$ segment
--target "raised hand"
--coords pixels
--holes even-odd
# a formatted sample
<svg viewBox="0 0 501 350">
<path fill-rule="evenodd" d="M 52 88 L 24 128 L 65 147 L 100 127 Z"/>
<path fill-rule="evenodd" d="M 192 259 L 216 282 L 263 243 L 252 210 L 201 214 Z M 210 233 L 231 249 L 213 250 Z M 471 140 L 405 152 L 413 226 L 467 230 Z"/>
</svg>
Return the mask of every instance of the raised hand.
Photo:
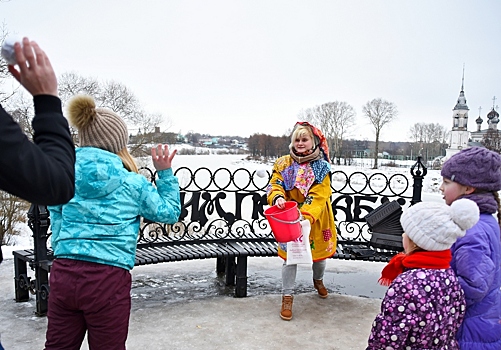
<svg viewBox="0 0 501 350">
<path fill-rule="evenodd" d="M 153 164 L 156 170 L 163 170 L 171 168 L 172 160 L 177 152 L 177 149 L 170 153 L 168 145 L 166 144 L 162 145 L 160 144 L 155 147 L 151 149 L 151 153 Z"/>
</svg>

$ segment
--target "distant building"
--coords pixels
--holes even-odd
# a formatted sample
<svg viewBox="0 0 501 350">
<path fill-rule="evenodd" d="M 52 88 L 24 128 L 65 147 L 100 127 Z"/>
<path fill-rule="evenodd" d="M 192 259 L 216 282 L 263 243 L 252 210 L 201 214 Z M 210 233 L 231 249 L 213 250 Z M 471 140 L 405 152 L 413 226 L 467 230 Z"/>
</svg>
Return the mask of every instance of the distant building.
<svg viewBox="0 0 501 350">
<path fill-rule="evenodd" d="M 469 109 L 467 105 L 465 96 L 464 91 L 464 68 L 463 70 L 463 74 L 461 90 L 456 104 L 453 110 L 453 114 L 452 119 L 453 123 L 451 132 L 450 133 L 450 139 L 449 148 L 446 149 L 446 159 L 459 152 L 463 149 L 468 147 L 469 133 L 467 129 L 468 119 L 468 113 Z"/>
<path fill-rule="evenodd" d="M 477 126 L 476 131 L 469 132 L 467 129 L 468 117 L 468 113 L 469 109 L 466 103 L 466 99 L 464 93 L 464 68 L 461 89 L 456 105 L 453 110 L 453 126 L 450 135 L 450 141 L 449 148 L 446 149 L 446 155 L 443 159 L 443 162 L 453 155 L 457 153 L 462 149 L 475 146 L 484 147 L 488 147 L 485 143 L 489 139 L 493 142 L 499 142 L 501 136 L 498 129 L 499 117 L 499 113 L 496 111 L 497 107 L 495 104 L 496 97 L 493 98 L 493 107 L 487 115 L 487 128 L 482 129 L 483 120 L 480 112 L 482 108 L 479 106 L 479 116 L 475 121 Z"/>
<path fill-rule="evenodd" d="M 487 128 L 482 130 L 482 125 L 483 121 L 479 112 L 479 116 L 476 120 L 477 130 L 471 133 L 471 140 L 474 142 L 482 142 L 487 133 L 492 132 L 498 132 L 499 114 L 495 109 L 495 96 L 493 99 L 494 102 L 491 111 L 487 115 Z"/>
<path fill-rule="evenodd" d="M 217 145 L 218 145 L 219 138 L 215 137 L 210 137 L 208 138 L 200 138 L 199 140 L 199 144 L 200 146 L 209 147 L 214 147 Z"/>
</svg>

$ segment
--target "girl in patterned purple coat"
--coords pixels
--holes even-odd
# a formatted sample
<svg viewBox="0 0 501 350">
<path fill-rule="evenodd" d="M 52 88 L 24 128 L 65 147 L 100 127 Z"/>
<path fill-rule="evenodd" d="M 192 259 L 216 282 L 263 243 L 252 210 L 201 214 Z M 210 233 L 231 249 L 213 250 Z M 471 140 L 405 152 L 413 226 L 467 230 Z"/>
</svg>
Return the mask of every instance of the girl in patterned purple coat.
<svg viewBox="0 0 501 350">
<path fill-rule="evenodd" d="M 466 199 L 461 199 L 449 206 L 439 203 L 419 203 L 407 209 L 402 215 L 400 220 L 404 230 L 403 239 L 404 252 L 396 255 L 383 270 L 379 283 L 389 286 L 381 305 L 381 311 L 374 320 L 368 343 L 367 350 L 418 349 L 459 349 L 455 336 L 463 319 L 466 305 L 463 291 L 456 276 L 450 266 L 452 257 L 450 248 L 457 238 L 465 235 L 465 231 L 473 226 L 479 220 L 479 210 L 475 203 Z"/>
</svg>

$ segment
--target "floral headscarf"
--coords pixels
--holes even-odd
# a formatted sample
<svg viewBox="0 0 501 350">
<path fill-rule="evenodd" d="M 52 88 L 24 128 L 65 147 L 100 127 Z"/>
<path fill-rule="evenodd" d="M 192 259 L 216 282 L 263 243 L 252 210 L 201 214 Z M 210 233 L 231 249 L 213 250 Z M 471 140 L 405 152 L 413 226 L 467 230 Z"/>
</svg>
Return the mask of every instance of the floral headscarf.
<svg viewBox="0 0 501 350">
<path fill-rule="evenodd" d="M 308 122 L 298 122 L 294 125 L 293 132 L 299 125 L 306 126 L 310 127 L 315 137 L 318 138 L 318 145 L 320 149 L 323 154 L 324 160 L 330 163 L 329 149 L 328 146 L 327 141 L 321 130 L 317 128 Z"/>
</svg>

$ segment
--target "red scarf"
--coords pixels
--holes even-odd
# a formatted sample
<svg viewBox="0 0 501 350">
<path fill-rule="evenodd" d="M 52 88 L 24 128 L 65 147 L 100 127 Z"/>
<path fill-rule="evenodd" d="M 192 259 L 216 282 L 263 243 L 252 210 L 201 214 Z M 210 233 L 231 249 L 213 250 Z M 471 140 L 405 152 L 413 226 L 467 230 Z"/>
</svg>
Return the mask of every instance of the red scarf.
<svg viewBox="0 0 501 350">
<path fill-rule="evenodd" d="M 396 277 L 407 269 L 417 268 L 440 269 L 445 269 L 450 267 L 450 263 L 452 256 L 450 249 L 440 251 L 418 251 L 408 255 L 404 253 L 400 253 L 394 256 L 382 271 L 381 278 L 377 281 L 382 285 L 389 286 Z"/>
</svg>

